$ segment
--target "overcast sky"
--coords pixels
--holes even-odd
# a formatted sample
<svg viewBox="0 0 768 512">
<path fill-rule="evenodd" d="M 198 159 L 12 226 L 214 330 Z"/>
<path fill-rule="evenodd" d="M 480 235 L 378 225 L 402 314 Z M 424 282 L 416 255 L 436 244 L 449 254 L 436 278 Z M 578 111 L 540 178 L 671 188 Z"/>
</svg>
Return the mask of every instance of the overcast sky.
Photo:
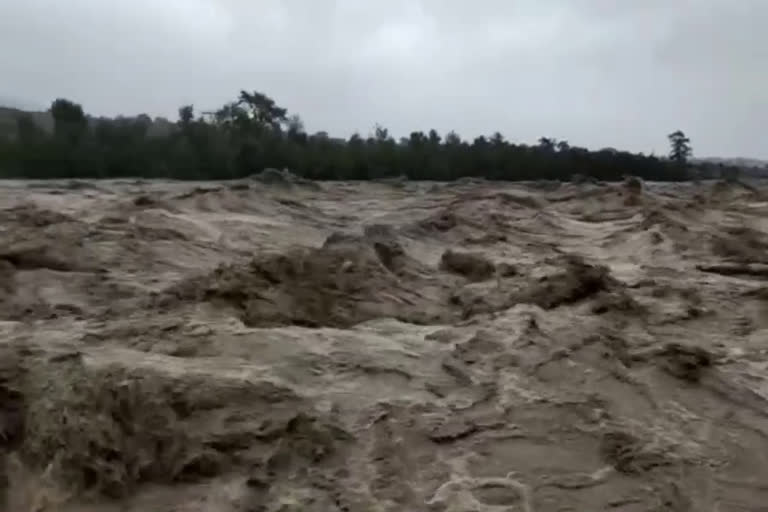
<svg viewBox="0 0 768 512">
<path fill-rule="evenodd" d="M 532 143 L 543 134 L 591 148 L 612 147 L 648 152 L 667 153 L 666 134 L 680 128 L 690 136 L 697 156 L 768 156 L 768 0 L 107 0 L 0 0 L 0 98 L 46 107 L 55 96 L 80 101 L 88 112 L 103 115 L 146 113 L 174 118 L 179 105 L 192 102 L 199 110 L 216 108 L 243 89 L 263 91 L 304 119 L 308 131 L 326 130 L 333 135 L 368 134 L 377 121 L 397 136 L 434 127 L 443 132 L 453 129 L 465 138 L 500 131 L 510 140 Z"/>
</svg>

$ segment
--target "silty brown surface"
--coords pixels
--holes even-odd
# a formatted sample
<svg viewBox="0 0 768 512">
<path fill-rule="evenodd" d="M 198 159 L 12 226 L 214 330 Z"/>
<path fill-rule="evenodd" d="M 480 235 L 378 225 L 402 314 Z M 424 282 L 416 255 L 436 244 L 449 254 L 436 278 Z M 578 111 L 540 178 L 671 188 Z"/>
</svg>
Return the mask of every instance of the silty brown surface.
<svg viewBox="0 0 768 512">
<path fill-rule="evenodd" d="M 663 184 L 629 181 L 623 184 L 375 183 L 267 183 L 245 180 L 237 183 L 107 182 L 4 182 L 0 195 L 0 510 L 116 512 L 162 511 L 517 511 L 608 510 L 639 511 L 758 510 L 768 502 L 768 189 L 732 183 Z"/>
</svg>

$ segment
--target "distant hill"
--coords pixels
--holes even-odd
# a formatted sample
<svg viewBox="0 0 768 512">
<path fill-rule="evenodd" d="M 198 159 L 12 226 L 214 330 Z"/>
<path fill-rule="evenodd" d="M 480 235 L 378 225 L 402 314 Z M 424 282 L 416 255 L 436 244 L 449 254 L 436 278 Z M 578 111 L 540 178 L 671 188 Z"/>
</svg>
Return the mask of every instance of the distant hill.
<svg viewBox="0 0 768 512">
<path fill-rule="evenodd" d="M 24 115 L 31 116 L 37 125 L 47 132 L 52 134 L 54 127 L 54 122 L 51 113 L 47 111 L 41 111 L 25 110 L 13 107 L 0 106 L 0 137 L 15 137 L 17 128 L 17 117 Z M 176 124 L 164 118 L 154 118 L 148 132 L 148 136 L 160 136 L 169 134 L 175 127 Z M 92 125 L 101 120 L 115 120 L 110 118 L 87 116 L 88 121 Z M 119 118 L 117 119 L 135 119 L 140 116 Z"/>
<path fill-rule="evenodd" d="M 693 159 L 693 163 L 708 164 L 715 166 L 723 165 L 736 167 L 741 169 L 742 175 L 757 178 L 768 178 L 768 161 L 748 158 L 730 158 L 709 157 Z"/>
<path fill-rule="evenodd" d="M 22 110 L 17 108 L 0 106 L 0 137 L 15 137 L 17 126 L 17 117 L 24 115 L 31 116 L 35 123 L 44 130 L 51 133 L 53 132 L 53 120 L 52 116 L 49 112 L 39 111 L 34 111 Z"/>
<path fill-rule="evenodd" d="M 0 94 L 0 106 L 9 108 L 22 110 L 27 111 L 37 111 L 45 108 L 32 102 L 15 97 L 11 96 L 5 95 Z"/>
<path fill-rule="evenodd" d="M 725 165 L 732 165 L 746 168 L 750 167 L 757 168 L 763 168 L 768 167 L 768 161 L 748 158 L 730 158 L 708 157 L 706 158 L 701 158 L 693 159 L 694 162 L 699 161 L 718 164 L 721 163 Z"/>
</svg>

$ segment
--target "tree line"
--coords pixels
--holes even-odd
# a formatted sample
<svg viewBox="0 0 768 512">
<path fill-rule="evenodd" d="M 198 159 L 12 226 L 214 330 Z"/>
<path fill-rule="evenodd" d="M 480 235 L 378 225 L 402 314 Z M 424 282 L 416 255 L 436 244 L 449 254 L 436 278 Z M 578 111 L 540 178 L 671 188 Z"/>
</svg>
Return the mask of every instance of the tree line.
<svg viewBox="0 0 768 512">
<path fill-rule="evenodd" d="M 238 97 L 215 111 L 196 113 L 192 105 L 180 107 L 178 120 L 160 131 L 146 114 L 134 118 L 94 119 L 87 117 L 81 105 L 65 99 L 55 99 L 50 108 L 54 129 L 46 130 L 24 113 L 17 115 L 15 134 L 0 139 L 0 178 L 108 178 L 131 177 L 187 179 L 229 179 L 245 177 L 268 168 L 286 168 L 303 178 L 329 180 L 363 180 L 402 176 L 420 180 L 451 180 L 464 177 L 475 177 L 496 180 L 566 180 L 579 176 L 600 180 L 618 180 L 628 174 L 651 180 L 673 181 L 687 179 L 690 174 L 690 142 L 680 130 L 669 135 L 672 150 L 669 159 L 609 149 L 593 151 L 545 136 L 532 145 L 510 142 L 499 132 L 465 141 L 453 131 L 442 135 L 437 130 L 417 131 L 397 140 L 381 125 L 366 137 L 356 134 L 346 139 L 331 138 L 326 132 L 307 134 L 299 116 L 290 114 L 265 93 L 241 91 Z"/>
</svg>

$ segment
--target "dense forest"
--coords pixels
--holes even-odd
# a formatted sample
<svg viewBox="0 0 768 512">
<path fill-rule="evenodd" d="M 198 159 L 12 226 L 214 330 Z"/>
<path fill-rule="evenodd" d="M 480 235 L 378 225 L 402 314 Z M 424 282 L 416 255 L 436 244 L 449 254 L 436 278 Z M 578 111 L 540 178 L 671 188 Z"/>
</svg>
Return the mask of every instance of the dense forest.
<svg viewBox="0 0 768 512">
<path fill-rule="evenodd" d="M 214 112 L 196 113 L 192 106 L 180 107 L 178 121 L 159 131 L 154 120 L 145 115 L 132 118 L 96 119 L 86 116 L 81 106 L 65 99 L 56 99 L 51 106 L 52 127 L 46 129 L 27 114 L 16 115 L 13 133 L 0 138 L 0 178 L 101 178 L 134 177 L 188 179 L 227 179 L 244 177 L 268 168 L 287 168 L 301 177 L 328 180 L 374 179 L 399 176 L 423 180 L 450 180 L 463 177 L 478 177 L 497 180 L 571 179 L 580 176 L 603 180 L 617 180 L 628 174 L 651 180 L 685 180 L 691 175 L 692 167 L 687 160 L 690 153 L 690 142 L 680 130 L 670 134 L 671 153 L 669 159 L 608 149 L 592 151 L 544 136 L 534 145 L 511 143 L 499 133 L 464 141 L 454 132 L 441 135 L 435 130 L 413 133 L 396 141 L 385 128 L 379 126 L 368 136 L 353 135 L 348 139 L 331 138 L 326 132 L 305 133 L 300 117 L 291 114 L 263 93 L 242 91 L 238 98 Z"/>
</svg>

